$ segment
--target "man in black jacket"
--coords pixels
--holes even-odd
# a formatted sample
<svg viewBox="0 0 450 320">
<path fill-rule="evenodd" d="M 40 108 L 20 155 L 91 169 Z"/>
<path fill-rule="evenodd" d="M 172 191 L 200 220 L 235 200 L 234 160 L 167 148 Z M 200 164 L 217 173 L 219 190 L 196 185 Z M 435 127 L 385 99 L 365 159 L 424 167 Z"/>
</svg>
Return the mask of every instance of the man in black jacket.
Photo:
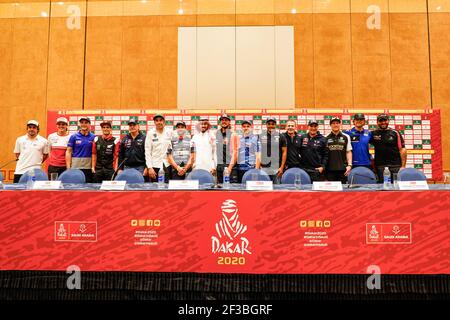
<svg viewBox="0 0 450 320">
<path fill-rule="evenodd" d="M 118 138 L 112 136 L 112 125 L 110 121 L 104 121 L 100 124 L 103 134 L 95 137 L 93 142 L 92 151 L 92 171 L 94 174 L 93 181 L 96 183 L 102 183 L 103 180 L 110 181 L 114 173 L 117 169 L 117 165 L 120 142 Z"/>
<path fill-rule="evenodd" d="M 141 133 L 139 129 L 139 125 L 135 119 L 131 118 L 128 122 L 129 128 L 129 132 L 122 140 L 120 145 L 119 158 L 119 170 L 133 168 L 137 170 L 145 176 L 147 175 L 146 163 L 145 158 L 145 142 L 146 136 Z"/>
<path fill-rule="evenodd" d="M 328 149 L 326 143 L 326 139 L 318 130 L 318 122 L 315 120 L 310 120 L 308 124 L 308 133 L 302 135 L 301 138 L 302 143 L 301 150 L 301 168 L 307 172 L 311 179 L 311 181 L 320 181 L 323 173 L 327 165 L 328 157 Z"/>
</svg>

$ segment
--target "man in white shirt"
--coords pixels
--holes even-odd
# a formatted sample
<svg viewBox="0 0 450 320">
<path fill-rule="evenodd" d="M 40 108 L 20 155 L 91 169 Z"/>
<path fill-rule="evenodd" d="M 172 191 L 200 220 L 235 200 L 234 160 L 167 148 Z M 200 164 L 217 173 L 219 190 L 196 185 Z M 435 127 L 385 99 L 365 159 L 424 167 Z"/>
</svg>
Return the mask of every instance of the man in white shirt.
<svg viewBox="0 0 450 320">
<path fill-rule="evenodd" d="M 167 150 L 171 142 L 172 133 L 170 129 L 165 128 L 165 117 L 161 114 L 156 114 L 153 118 L 156 127 L 155 131 L 148 133 L 146 137 L 145 144 L 145 156 L 148 173 L 151 182 L 157 182 L 158 174 L 160 170 L 164 170 L 165 176 L 165 182 L 168 183 L 168 168 L 169 164 L 167 158 Z"/>
<path fill-rule="evenodd" d="M 49 152 L 49 144 L 47 140 L 38 134 L 39 132 L 39 123 L 35 120 L 30 120 L 27 124 L 27 134 L 17 138 L 14 150 L 15 155 L 18 160 L 14 174 L 14 183 L 19 182 L 21 176 L 28 171 L 35 169 L 40 169 L 43 162 L 47 159 Z"/>
<path fill-rule="evenodd" d="M 194 169 L 203 169 L 208 171 L 215 176 L 216 171 L 217 159 L 215 141 L 215 136 L 211 133 L 210 128 L 209 120 L 204 118 L 205 119 L 200 119 L 200 123 L 199 130 L 201 132 L 196 133 L 192 139 L 192 142 L 194 146 L 196 151 L 195 156 L 195 160 Z"/>
</svg>

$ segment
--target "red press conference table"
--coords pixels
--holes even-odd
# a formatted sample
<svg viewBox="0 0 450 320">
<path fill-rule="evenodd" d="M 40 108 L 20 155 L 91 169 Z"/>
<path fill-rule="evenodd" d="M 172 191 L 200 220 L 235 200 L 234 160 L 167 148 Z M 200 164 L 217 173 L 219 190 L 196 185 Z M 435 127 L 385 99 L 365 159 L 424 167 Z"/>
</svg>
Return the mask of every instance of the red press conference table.
<svg viewBox="0 0 450 320">
<path fill-rule="evenodd" d="M 131 191 L 111 192 L 84 190 L 44 191 L 0 191 L 0 297 L 76 299 L 78 293 L 66 290 L 67 270 L 79 269 L 83 275 L 84 299 L 91 294 L 96 297 L 146 298 L 181 298 L 202 299 L 212 296 L 219 298 L 258 298 L 262 293 L 266 297 L 283 298 L 308 294 L 369 295 L 366 280 L 373 273 L 380 273 L 387 284 L 379 290 L 380 294 L 449 295 L 450 251 L 450 189 L 423 191 L 383 191 L 321 192 L 285 190 L 270 191 L 213 190 L 195 191 Z"/>
</svg>

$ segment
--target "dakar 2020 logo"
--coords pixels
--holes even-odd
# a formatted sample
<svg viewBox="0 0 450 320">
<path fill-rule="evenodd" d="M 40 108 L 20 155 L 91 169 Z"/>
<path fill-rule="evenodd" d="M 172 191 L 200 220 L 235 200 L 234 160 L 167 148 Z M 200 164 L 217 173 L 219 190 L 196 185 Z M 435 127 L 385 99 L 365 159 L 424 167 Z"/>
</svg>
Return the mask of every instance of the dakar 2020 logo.
<svg viewBox="0 0 450 320">
<path fill-rule="evenodd" d="M 221 206 L 222 216 L 221 220 L 215 224 L 217 235 L 211 237 L 212 243 L 212 254 L 236 254 L 240 255 L 251 254 L 249 240 L 244 235 L 248 229 L 246 225 L 242 224 L 239 220 L 238 208 L 235 200 L 225 200 Z M 236 264 L 242 264 L 238 262 L 240 260 L 236 259 Z M 235 264 L 231 262 L 234 259 L 230 259 L 230 264 Z M 229 264 L 225 262 L 224 264 Z"/>
</svg>

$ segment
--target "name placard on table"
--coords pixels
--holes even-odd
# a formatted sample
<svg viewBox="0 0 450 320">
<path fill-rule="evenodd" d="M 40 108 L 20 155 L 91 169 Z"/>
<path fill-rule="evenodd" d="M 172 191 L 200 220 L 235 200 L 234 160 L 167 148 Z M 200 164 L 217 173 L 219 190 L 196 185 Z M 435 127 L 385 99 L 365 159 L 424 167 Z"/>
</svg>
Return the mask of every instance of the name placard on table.
<svg viewBox="0 0 450 320">
<path fill-rule="evenodd" d="M 397 181 L 399 190 L 429 190 L 429 187 L 427 181 L 423 180 L 424 181 Z"/>
<path fill-rule="evenodd" d="M 326 182 L 319 181 L 321 182 L 314 181 L 313 184 L 313 190 L 316 191 L 343 191 L 342 183 L 339 181 L 324 181 Z"/>
<path fill-rule="evenodd" d="M 56 190 L 61 188 L 61 181 L 35 181 L 33 185 L 33 190 Z"/>
<path fill-rule="evenodd" d="M 246 190 L 273 190 L 273 182 L 271 181 L 247 181 L 246 184 Z"/>
<path fill-rule="evenodd" d="M 113 191 L 120 190 L 118 191 L 125 190 L 126 182 L 127 181 L 103 181 L 101 186 L 100 189 L 101 190 L 106 190 Z"/>
<path fill-rule="evenodd" d="M 198 190 L 199 188 L 199 181 L 197 180 L 169 180 L 168 190 Z"/>
</svg>

